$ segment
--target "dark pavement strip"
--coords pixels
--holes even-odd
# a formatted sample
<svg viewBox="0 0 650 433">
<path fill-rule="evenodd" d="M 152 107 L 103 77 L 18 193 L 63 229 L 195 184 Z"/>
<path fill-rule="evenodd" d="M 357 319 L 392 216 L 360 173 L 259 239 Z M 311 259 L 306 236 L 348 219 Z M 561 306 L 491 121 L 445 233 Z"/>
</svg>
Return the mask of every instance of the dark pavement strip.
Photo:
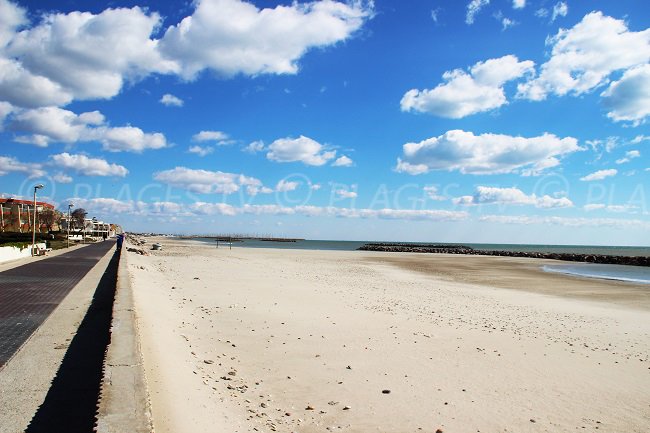
<svg viewBox="0 0 650 433">
<path fill-rule="evenodd" d="M 14 355 L 66 296 L 109 250 L 115 246 L 115 241 L 105 241 L 86 246 L 67 253 L 23 265 L 0 273 L 0 368 Z"/>
</svg>

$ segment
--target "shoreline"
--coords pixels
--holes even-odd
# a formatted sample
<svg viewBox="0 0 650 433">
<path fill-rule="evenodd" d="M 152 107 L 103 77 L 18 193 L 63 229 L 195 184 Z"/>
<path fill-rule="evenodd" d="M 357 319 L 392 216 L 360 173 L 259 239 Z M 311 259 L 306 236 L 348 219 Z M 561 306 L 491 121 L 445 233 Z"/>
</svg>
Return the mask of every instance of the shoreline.
<svg viewBox="0 0 650 433">
<path fill-rule="evenodd" d="M 133 283 L 136 313 L 156 432 L 266 431 L 315 433 L 380 431 L 390 433 L 453 431 L 574 431 L 581 428 L 642 433 L 650 421 L 647 398 L 650 387 L 650 319 L 647 309 L 630 308 L 625 290 L 604 301 L 586 290 L 589 284 L 576 278 L 549 274 L 531 266 L 531 259 L 468 256 L 404 255 L 385 253 L 246 248 L 217 249 L 200 242 L 163 239 L 164 249 L 145 256 L 129 253 L 129 272 Z M 554 296 L 529 289 L 549 283 L 561 286 L 568 296 Z M 571 291 L 585 290 L 576 298 Z"/>
</svg>

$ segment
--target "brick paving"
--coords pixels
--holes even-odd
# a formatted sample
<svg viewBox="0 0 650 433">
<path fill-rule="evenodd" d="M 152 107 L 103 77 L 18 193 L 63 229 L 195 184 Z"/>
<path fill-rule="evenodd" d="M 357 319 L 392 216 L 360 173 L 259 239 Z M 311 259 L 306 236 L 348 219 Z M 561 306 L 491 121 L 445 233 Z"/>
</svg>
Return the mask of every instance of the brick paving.
<svg viewBox="0 0 650 433">
<path fill-rule="evenodd" d="M 0 368 L 12 357 L 75 286 L 116 243 L 113 241 L 104 241 L 53 257 L 26 264 L 0 273 Z"/>
</svg>

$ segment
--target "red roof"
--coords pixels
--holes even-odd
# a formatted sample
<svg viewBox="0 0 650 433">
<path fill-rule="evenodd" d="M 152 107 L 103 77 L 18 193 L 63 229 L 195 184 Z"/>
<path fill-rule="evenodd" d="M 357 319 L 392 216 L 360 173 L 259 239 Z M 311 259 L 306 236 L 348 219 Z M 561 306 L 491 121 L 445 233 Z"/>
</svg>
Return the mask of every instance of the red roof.
<svg viewBox="0 0 650 433">
<path fill-rule="evenodd" d="M 10 198 L 0 198 L 0 204 L 14 204 L 33 205 L 33 201 L 27 200 L 22 200 Z M 45 207 L 45 208 L 54 209 L 55 207 L 54 205 L 44 202 L 36 201 L 37 205 Z"/>
</svg>

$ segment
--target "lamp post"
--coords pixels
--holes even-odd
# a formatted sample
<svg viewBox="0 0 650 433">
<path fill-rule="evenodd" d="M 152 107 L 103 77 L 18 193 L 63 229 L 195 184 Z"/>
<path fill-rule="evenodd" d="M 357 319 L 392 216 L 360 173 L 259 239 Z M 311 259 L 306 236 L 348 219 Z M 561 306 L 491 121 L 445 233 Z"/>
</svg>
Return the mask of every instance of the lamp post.
<svg viewBox="0 0 650 433">
<path fill-rule="evenodd" d="M 35 236 L 37 220 L 36 194 L 37 190 L 42 188 L 45 186 L 42 184 L 38 184 L 34 186 L 34 210 L 33 229 L 32 250 L 32 256 L 34 256 L 35 244 Z"/>
<path fill-rule="evenodd" d="M 74 203 L 69 203 L 68 206 L 68 211 L 67 230 L 67 248 L 69 248 L 69 239 L 70 234 L 71 214 L 71 209 L 74 205 Z"/>
</svg>

